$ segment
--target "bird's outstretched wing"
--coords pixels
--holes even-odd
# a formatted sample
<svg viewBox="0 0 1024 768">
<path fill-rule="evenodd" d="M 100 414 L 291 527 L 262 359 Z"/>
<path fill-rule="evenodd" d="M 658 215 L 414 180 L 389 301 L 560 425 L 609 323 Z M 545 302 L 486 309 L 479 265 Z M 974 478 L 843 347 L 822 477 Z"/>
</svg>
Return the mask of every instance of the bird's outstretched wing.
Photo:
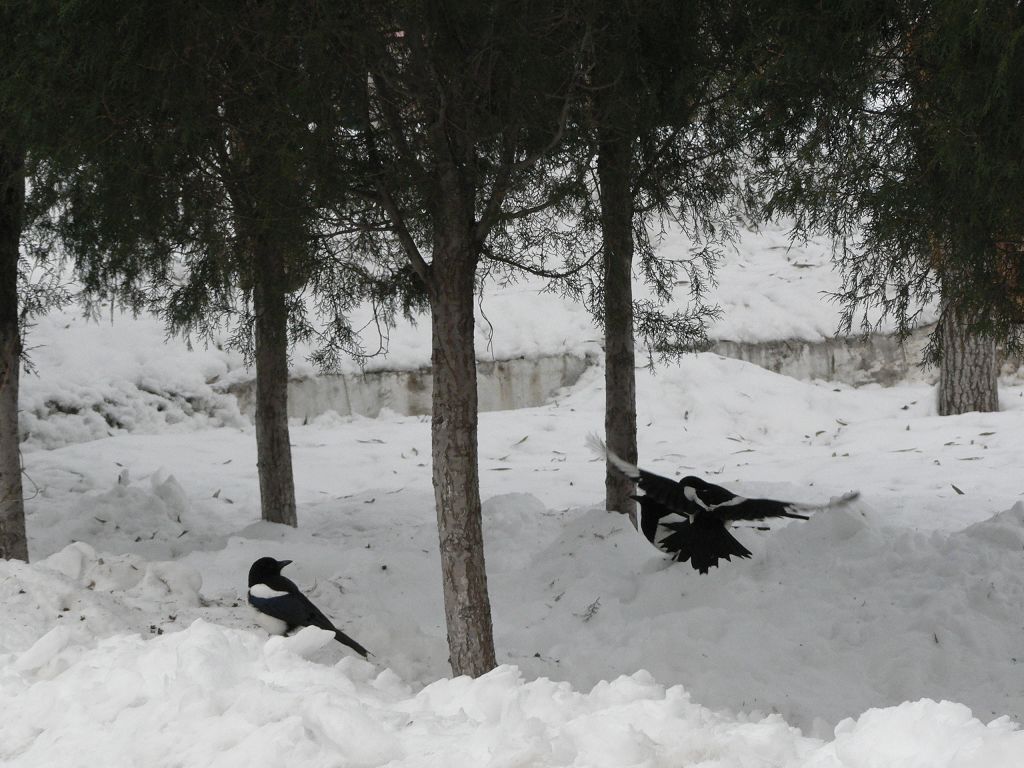
<svg viewBox="0 0 1024 768">
<path fill-rule="evenodd" d="M 803 512 L 817 511 L 842 506 L 854 500 L 859 496 L 859 492 L 852 491 L 823 504 L 805 504 L 762 498 L 748 498 L 737 496 L 730 500 L 709 506 L 709 513 L 723 520 L 759 520 L 772 517 L 780 517 L 800 519 L 810 519 Z"/>
<path fill-rule="evenodd" d="M 760 520 L 773 517 L 783 517 L 807 520 L 809 516 L 790 511 L 796 508 L 792 503 L 764 498 L 747 498 L 736 495 L 733 499 L 717 504 L 709 506 L 708 510 L 710 514 L 722 520 Z"/>
</svg>

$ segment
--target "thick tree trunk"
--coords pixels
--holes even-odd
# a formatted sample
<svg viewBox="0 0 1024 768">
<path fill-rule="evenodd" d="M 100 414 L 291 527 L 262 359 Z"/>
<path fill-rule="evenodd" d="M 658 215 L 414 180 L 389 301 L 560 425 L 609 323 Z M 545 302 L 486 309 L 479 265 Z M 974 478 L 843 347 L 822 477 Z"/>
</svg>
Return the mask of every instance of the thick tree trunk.
<svg viewBox="0 0 1024 768">
<path fill-rule="evenodd" d="M 632 149 L 629 139 L 615 135 L 602 138 L 599 146 L 598 163 L 605 276 L 604 285 L 605 376 L 606 382 L 605 426 L 606 442 L 610 450 L 633 464 L 637 462 L 635 366 L 633 326 L 632 264 L 634 252 L 632 224 L 634 211 L 631 184 Z M 634 483 L 612 467 L 609 461 L 606 465 L 606 509 L 628 514 L 635 512 Z"/>
<path fill-rule="evenodd" d="M 18 322 L 17 272 L 25 193 L 23 156 L 0 145 L 0 558 L 28 560 L 28 554 L 22 486 L 18 424 L 18 403 L 21 343 Z"/>
<path fill-rule="evenodd" d="M 938 390 L 938 411 L 940 415 L 956 415 L 974 411 L 983 412 L 998 411 L 998 364 L 994 337 L 967 333 L 964 329 L 966 324 L 954 307 L 943 301 L 938 330 L 940 334 L 942 349 Z"/>
<path fill-rule="evenodd" d="M 288 367 L 287 310 L 285 289 L 286 277 L 282 256 L 257 238 L 254 248 L 255 277 L 253 287 L 255 319 L 256 405 L 256 430 L 258 470 L 260 486 L 262 520 L 296 526 L 297 519 L 287 407 Z"/>
<path fill-rule="evenodd" d="M 442 580 L 452 674 L 478 676 L 496 667 L 491 617 L 484 557 L 478 467 L 477 429 L 478 425 L 476 367 L 474 344 L 474 288 L 476 255 L 469 236 L 469 225 L 450 202 L 440 204 L 448 209 L 443 221 L 437 221 L 431 279 L 433 399 L 432 404 L 432 463 L 442 567 Z"/>
</svg>

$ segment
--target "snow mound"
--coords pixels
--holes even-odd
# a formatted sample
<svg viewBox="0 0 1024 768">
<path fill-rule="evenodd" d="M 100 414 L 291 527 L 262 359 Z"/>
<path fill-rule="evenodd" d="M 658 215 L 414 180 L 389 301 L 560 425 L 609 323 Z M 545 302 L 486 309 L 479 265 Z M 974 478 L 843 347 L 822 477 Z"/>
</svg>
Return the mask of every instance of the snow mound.
<svg viewBox="0 0 1024 768">
<path fill-rule="evenodd" d="M 967 707 L 947 701 L 937 702 L 925 699 L 888 709 L 871 709 L 856 719 L 843 720 L 836 728 L 834 742 L 826 745 L 806 763 L 807 768 L 832 768 L 837 765 L 852 768 L 872 768 L 891 765 L 903 768 L 969 768 L 973 766 L 1018 766 L 1024 758 L 1024 734 L 1006 717 L 997 718 L 986 725 L 975 718 Z"/>
<path fill-rule="evenodd" d="M 67 480 L 58 464 L 50 472 L 56 474 L 55 487 L 43 487 L 46 503 L 30 509 L 28 520 L 37 539 L 52 538 L 56 548 L 69 540 L 86 542 L 104 550 L 134 551 L 151 559 L 176 557 L 192 549 L 198 540 L 209 546 L 209 529 L 217 521 L 209 506 L 218 504 L 219 499 L 209 499 L 195 503 L 175 476 L 160 468 L 134 483 L 127 468 L 121 469 L 114 481 L 106 480 L 97 488 L 95 478 L 72 477 L 78 485 L 77 493 L 62 497 L 57 491 L 58 484 Z"/>
<path fill-rule="evenodd" d="M 29 334 L 31 372 L 22 377 L 19 424 L 22 439 L 31 447 L 53 448 L 127 432 L 187 431 L 220 426 L 244 426 L 247 422 L 239 412 L 235 398 L 214 388 L 214 382 L 242 364 L 238 356 L 215 349 L 196 349 L 179 339 L 168 339 L 159 317 L 116 312 L 104 323 L 83 318 L 77 309 L 55 310 L 40 318 Z"/>
<path fill-rule="evenodd" d="M 91 645 L 100 637 L 132 630 L 162 632 L 155 623 L 158 619 L 201 604 L 202 576 L 180 561 L 148 562 L 136 555 L 99 553 L 86 542 L 74 542 L 58 552 L 30 566 L 18 561 L 0 561 L 0 602 L 11 617 L 0 623 L 0 654 L 33 648 L 62 648 L 71 643 Z M 32 661 L 33 669 L 43 663 Z M 36 649 L 33 659 L 41 653 Z"/>
<path fill-rule="evenodd" d="M 84 442 L 124 432 L 155 432 L 167 429 L 200 429 L 221 426 L 244 426 L 247 422 L 239 412 L 235 397 L 203 387 L 207 391 L 200 392 L 178 389 L 163 382 L 158 390 L 147 389 L 143 382 L 113 381 L 101 386 L 84 386 L 64 383 L 42 393 L 30 380 L 24 405 L 19 417 L 19 428 L 23 441 L 32 446 L 52 448 L 75 442 Z"/>
<path fill-rule="evenodd" d="M 856 720 L 845 720 L 828 743 L 803 736 L 777 716 L 739 719 L 698 706 L 679 685 L 665 689 L 643 671 L 599 684 L 587 693 L 543 678 L 526 683 L 517 668 L 505 665 L 478 679 L 442 679 L 414 694 L 392 673 L 350 657 L 331 667 L 308 662 L 301 654 L 323 634 L 315 630 L 290 639 L 265 641 L 254 634 L 197 621 L 183 631 L 147 640 L 131 635 L 112 636 L 93 648 L 76 647 L 60 627 L 0 667 L 0 703 L 6 715 L 0 723 L 0 760 L 11 767 L 61 766 L 308 766 L 312 765 L 395 766 L 584 766 L 599 767 L 707 765 L 729 768 L 769 765 L 781 768 L 865 768 L 898 764 L 902 768 L 1017 768 L 1024 753 L 1024 735 L 1004 718 L 984 725 L 963 705 L 925 700 L 867 712 Z M 63 654 L 65 665 L 56 673 L 46 657 Z"/>
<path fill-rule="evenodd" d="M 482 513 L 488 571 L 496 573 L 514 572 L 529 566 L 538 548 L 546 542 L 549 535 L 550 513 L 539 499 L 528 493 L 511 493 L 492 497 L 483 502 Z M 517 542 L 515 546 L 509 546 L 512 541 Z"/>
<path fill-rule="evenodd" d="M 957 699 L 985 715 L 1021 717 L 1024 664 L 1020 663 L 1020 607 L 1024 602 L 1024 550 L 978 540 L 977 530 L 948 534 L 895 528 L 879 523 L 885 514 L 858 500 L 847 507 L 815 513 L 809 521 L 774 523 L 771 532 L 738 526 L 732 533 L 754 553 L 750 559 L 722 563 L 705 577 L 658 554 L 622 517 L 595 510 L 569 510 L 562 518 L 561 531 L 551 527 L 547 546 L 518 568 L 515 584 L 495 580 L 496 624 L 500 647 L 517 648 L 516 662 L 531 675 L 550 674 L 552 666 L 577 685 L 591 685 L 611 674 L 647 668 L 659 681 L 681 681 L 703 705 L 775 713 L 802 727 L 813 727 L 815 717 L 832 723 L 873 706 L 890 705 L 923 697 Z M 1013 526 L 1018 508 L 980 526 Z"/>
<path fill-rule="evenodd" d="M 959 535 L 974 539 L 996 548 L 1017 552 L 1024 551 L 1024 502 L 1018 502 L 1010 509 L 1000 513 L 987 520 L 982 521 L 970 526 L 963 531 Z"/>
</svg>

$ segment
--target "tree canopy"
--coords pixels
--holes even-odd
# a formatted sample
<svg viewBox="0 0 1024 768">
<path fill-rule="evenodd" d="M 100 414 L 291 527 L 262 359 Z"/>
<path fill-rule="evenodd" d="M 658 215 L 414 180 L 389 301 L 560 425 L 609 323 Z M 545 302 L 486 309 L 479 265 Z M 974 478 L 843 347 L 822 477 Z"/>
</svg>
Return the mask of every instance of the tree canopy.
<svg viewBox="0 0 1024 768">
<path fill-rule="evenodd" d="M 840 3 L 817 15 L 793 3 L 785 22 L 796 26 L 806 20 L 808 33 L 789 36 L 790 26 L 778 25 L 779 51 L 761 59 L 764 87 L 790 87 L 803 93 L 790 120 L 777 120 L 778 146 L 765 145 L 766 155 L 784 145 L 764 179 L 769 213 L 793 213 L 801 231 L 827 230 L 838 238 L 837 256 L 844 275 L 845 328 L 865 327 L 891 315 L 904 335 L 913 328 L 924 306 L 940 295 L 959 308 L 972 330 L 1013 341 L 1020 330 L 1024 236 L 1024 129 L 1024 46 L 1024 10 L 1009 1 L 920 0 L 906 3 Z M 816 72 L 807 70 L 806 61 L 825 62 Z M 805 50 L 820 51 L 824 52 L 807 58 Z"/>
</svg>

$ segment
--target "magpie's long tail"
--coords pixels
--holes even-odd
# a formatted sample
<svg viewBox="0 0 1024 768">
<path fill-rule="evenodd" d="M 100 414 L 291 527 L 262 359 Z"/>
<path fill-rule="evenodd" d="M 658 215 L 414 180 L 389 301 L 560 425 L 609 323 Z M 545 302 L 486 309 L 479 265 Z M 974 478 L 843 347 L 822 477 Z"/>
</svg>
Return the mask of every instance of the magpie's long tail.
<svg viewBox="0 0 1024 768">
<path fill-rule="evenodd" d="M 364 647 L 341 631 L 335 628 L 335 639 L 339 642 L 348 647 L 364 658 L 368 657 L 369 653 Z"/>
<path fill-rule="evenodd" d="M 749 558 L 751 554 L 729 531 L 722 520 L 705 515 L 698 515 L 690 522 L 669 523 L 666 527 L 670 533 L 651 543 L 672 556 L 673 561 L 689 561 L 693 568 L 702 574 L 708 573 L 709 568 L 718 565 L 720 559 L 728 560 L 732 557 Z M 645 514 L 650 514 L 660 518 L 666 513 L 671 511 L 646 496 L 636 496 Z"/>
<path fill-rule="evenodd" d="M 692 567 L 702 574 L 707 574 L 710 567 L 717 566 L 720 559 L 728 560 L 732 557 L 747 558 L 751 557 L 751 552 L 729 533 L 724 524 L 704 518 L 701 522 L 691 527 L 686 545 L 674 558 L 678 560 L 685 560 L 688 553 Z"/>
</svg>

